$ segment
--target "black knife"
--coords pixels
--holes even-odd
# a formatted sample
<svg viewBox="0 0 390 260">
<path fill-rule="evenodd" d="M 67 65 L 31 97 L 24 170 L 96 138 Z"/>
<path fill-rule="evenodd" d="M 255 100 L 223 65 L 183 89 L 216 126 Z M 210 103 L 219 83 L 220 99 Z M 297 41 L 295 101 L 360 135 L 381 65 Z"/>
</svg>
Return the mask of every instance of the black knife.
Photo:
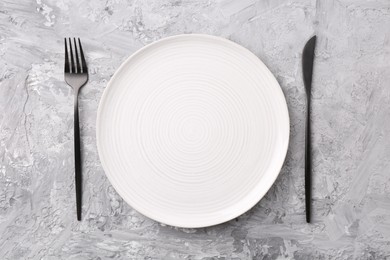
<svg viewBox="0 0 390 260">
<path fill-rule="evenodd" d="M 309 223 L 311 222 L 311 189 L 312 191 L 311 182 L 311 139 L 310 141 L 311 134 L 310 115 L 311 103 L 311 99 L 312 77 L 313 73 L 314 53 L 316 41 L 316 36 L 313 36 L 306 44 L 303 50 L 302 60 L 303 78 L 304 83 L 306 91 L 307 101 L 306 127 L 305 146 L 305 193 L 306 215 L 306 222 Z"/>
</svg>

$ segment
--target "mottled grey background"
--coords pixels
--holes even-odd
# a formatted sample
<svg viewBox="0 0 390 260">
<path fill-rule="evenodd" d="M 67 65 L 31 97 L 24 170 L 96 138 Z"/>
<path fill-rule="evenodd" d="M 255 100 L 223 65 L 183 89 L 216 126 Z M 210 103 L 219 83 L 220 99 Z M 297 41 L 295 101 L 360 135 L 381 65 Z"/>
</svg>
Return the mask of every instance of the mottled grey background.
<svg viewBox="0 0 390 260">
<path fill-rule="evenodd" d="M 79 0 L 0 0 L 0 259 L 314 259 L 390 259 L 390 0 L 171 0 L 101 0 L 97 1 Z M 115 192 L 105 176 L 98 158 L 95 135 L 95 125 L 98 103 L 107 82 L 124 59 L 143 46 L 164 37 L 183 33 L 206 33 L 231 39 L 253 51 L 275 74 L 286 96 L 291 115 L 291 143 L 285 165 L 275 184 L 258 205 L 235 221 L 204 229 L 182 229 L 162 225 L 146 218 L 131 209 Z M 82 37 L 90 70 L 90 81 L 81 91 L 80 102 L 84 165 L 84 220 L 77 223 L 75 215 L 73 150 L 73 93 L 63 80 L 63 36 Z M 301 73 L 301 53 L 306 40 L 314 34 L 318 35 L 313 92 L 314 190 L 314 224 L 304 224 L 304 127 L 305 97 Z"/>
</svg>

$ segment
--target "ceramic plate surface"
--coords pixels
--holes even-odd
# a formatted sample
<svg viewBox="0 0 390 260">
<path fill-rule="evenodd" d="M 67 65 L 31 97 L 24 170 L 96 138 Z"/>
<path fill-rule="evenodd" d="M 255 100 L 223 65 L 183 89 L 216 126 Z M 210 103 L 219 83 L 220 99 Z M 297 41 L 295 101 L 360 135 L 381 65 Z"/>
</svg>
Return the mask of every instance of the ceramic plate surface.
<svg viewBox="0 0 390 260">
<path fill-rule="evenodd" d="M 212 36 L 191 34 L 175 36 L 163 39 L 140 49 L 123 63 L 111 79 L 100 101 L 97 120 L 97 142 L 99 155 L 107 177 L 121 197 L 132 207 L 147 217 L 169 225 L 188 228 L 215 225 L 235 218 L 253 207 L 267 192 L 279 174 L 287 152 L 289 137 L 289 117 L 285 99 L 278 82 L 262 62 L 250 51 L 228 40 Z"/>
</svg>

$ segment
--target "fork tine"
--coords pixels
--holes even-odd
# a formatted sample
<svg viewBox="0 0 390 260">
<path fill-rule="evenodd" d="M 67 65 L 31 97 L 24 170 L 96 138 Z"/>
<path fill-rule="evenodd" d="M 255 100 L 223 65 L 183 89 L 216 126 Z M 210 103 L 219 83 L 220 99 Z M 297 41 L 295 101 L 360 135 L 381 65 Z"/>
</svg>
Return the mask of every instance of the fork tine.
<svg viewBox="0 0 390 260">
<path fill-rule="evenodd" d="M 65 64 L 64 71 L 65 73 L 69 73 L 70 71 L 69 63 L 68 50 L 67 45 L 66 38 L 64 38 L 65 48 Z"/>
<path fill-rule="evenodd" d="M 71 73 L 75 73 L 76 72 L 75 67 L 74 59 L 73 54 L 72 45 L 71 38 L 69 38 L 70 55 L 71 59 Z"/>
<path fill-rule="evenodd" d="M 83 52 L 82 46 L 79 38 L 78 37 L 79 47 L 81 60 L 82 70 L 83 68 L 83 73 L 87 73 L 87 67 L 85 59 Z"/>
<path fill-rule="evenodd" d="M 76 40 L 74 37 L 73 41 L 74 39 L 75 56 L 76 62 L 77 73 L 81 73 L 81 69 L 79 59 L 77 48 Z"/>
</svg>

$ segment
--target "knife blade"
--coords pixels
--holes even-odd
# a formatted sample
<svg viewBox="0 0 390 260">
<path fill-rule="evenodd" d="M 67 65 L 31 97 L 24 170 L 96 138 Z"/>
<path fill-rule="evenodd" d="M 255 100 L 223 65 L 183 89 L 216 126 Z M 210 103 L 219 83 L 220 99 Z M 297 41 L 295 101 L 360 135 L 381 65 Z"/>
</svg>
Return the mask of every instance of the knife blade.
<svg viewBox="0 0 390 260">
<path fill-rule="evenodd" d="M 306 216 L 306 222 L 309 223 L 311 222 L 311 190 L 312 192 L 311 177 L 312 168 L 311 161 L 311 125 L 310 120 L 311 98 L 312 81 L 314 60 L 315 55 L 314 55 L 316 40 L 316 36 L 313 36 L 306 44 L 303 49 L 302 60 L 303 80 L 306 92 L 307 102 L 306 124 L 305 143 L 305 194 Z"/>
</svg>

